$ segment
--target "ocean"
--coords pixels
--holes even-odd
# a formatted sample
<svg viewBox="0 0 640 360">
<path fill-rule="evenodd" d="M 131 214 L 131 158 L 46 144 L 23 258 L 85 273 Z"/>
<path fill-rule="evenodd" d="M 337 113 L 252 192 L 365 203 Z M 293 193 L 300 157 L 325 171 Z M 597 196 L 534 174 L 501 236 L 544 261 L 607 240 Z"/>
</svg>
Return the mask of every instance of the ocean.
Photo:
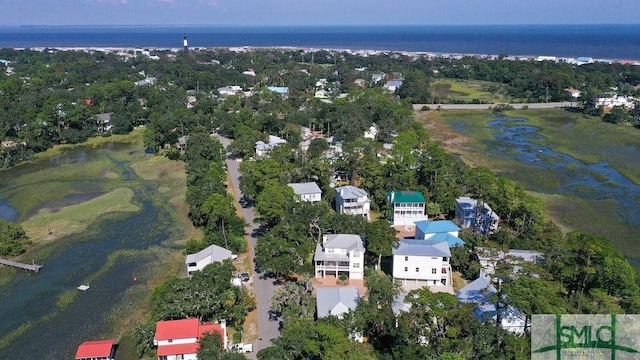
<svg viewBox="0 0 640 360">
<path fill-rule="evenodd" d="M 616 60 L 640 60 L 640 24 L 621 25 L 535 25 L 445 26 L 226 26 L 0 26 L 0 48 L 71 47 L 181 48 L 183 36 L 187 35 L 190 47 L 237 47 L 241 46 L 264 47 L 282 46 L 286 47 L 363 50 L 382 50 L 441 53 L 581 57 Z"/>
</svg>

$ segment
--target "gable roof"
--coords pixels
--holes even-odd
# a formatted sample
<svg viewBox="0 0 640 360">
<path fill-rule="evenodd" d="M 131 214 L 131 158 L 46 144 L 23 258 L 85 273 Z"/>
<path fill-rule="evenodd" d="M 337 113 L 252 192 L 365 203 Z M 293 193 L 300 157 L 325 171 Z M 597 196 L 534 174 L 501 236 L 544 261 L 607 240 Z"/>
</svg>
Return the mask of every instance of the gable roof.
<svg viewBox="0 0 640 360">
<path fill-rule="evenodd" d="M 355 199 L 368 196 L 367 192 L 364 190 L 354 186 L 349 185 L 345 186 L 337 187 L 335 189 L 337 193 L 337 195 L 341 197 L 343 199 Z"/>
<path fill-rule="evenodd" d="M 321 190 L 315 182 L 308 182 L 304 183 L 290 183 L 287 185 L 293 189 L 295 194 L 299 195 L 306 194 L 310 194 L 321 193 Z"/>
<path fill-rule="evenodd" d="M 170 320 L 157 322 L 155 335 L 154 339 L 158 341 L 164 340 L 192 338 L 198 338 L 199 334 L 199 320 L 196 318 L 189 318 L 191 319 Z"/>
<path fill-rule="evenodd" d="M 199 343 L 195 342 L 193 343 L 175 344 L 158 346 L 157 356 L 159 357 L 163 356 L 180 355 L 193 354 L 197 354 L 199 346 Z"/>
<path fill-rule="evenodd" d="M 317 312 L 318 318 L 326 317 L 330 315 L 339 316 L 347 312 L 355 309 L 359 299 L 357 287 L 321 287 L 316 289 Z"/>
<path fill-rule="evenodd" d="M 400 240 L 398 246 L 393 248 L 392 251 L 393 255 L 416 256 L 448 257 L 452 256 L 448 244 L 446 241 L 437 242 L 433 242 L 422 240 Z"/>
<path fill-rule="evenodd" d="M 425 234 L 446 233 L 454 231 L 460 231 L 461 229 L 456 224 L 449 220 L 440 220 L 434 221 L 424 220 L 415 222 L 416 227 L 422 231 Z"/>
<path fill-rule="evenodd" d="M 201 260 L 211 255 L 211 262 L 221 262 L 226 259 L 232 259 L 233 255 L 231 251 L 216 245 L 211 245 L 195 254 L 188 254 L 186 257 L 185 264 L 196 263 Z"/>
<path fill-rule="evenodd" d="M 201 337 L 206 333 L 212 333 L 216 332 L 220 334 L 220 336 L 224 338 L 224 334 L 225 330 L 221 324 L 214 324 L 206 323 L 208 324 L 203 324 L 199 326 L 199 337 Z"/>
<path fill-rule="evenodd" d="M 426 241 L 439 242 L 446 241 L 451 249 L 451 247 L 460 246 L 464 246 L 465 242 L 460 238 L 456 236 L 454 236 L 448 233 L 437 233 L 427 240 L 423 240 Z"/>
<path fill-rule="evenodd" d="M 107 339 L 109 340 L 87 341 L 80 344 L 75 355 L 75 359 L 88 359 L 102 357 L 109 357 L 111 353 L 116 340 L 114 339 Z"/>
<path fill-rule="evenodd" d="M 346 249 L 351 250 L 358 249 L 364 252 L 363 238 L 359 235 L 351 234 L 327 234 L 323 240 L 324 242 L 324 248 L 333 248 Z"/>
<path fill-rule="evenodd" d="M 420 202 L 424 203 L 425 201 L 423 194 L 417 191 L 394 191 L 392 192 L 388 192 L 387 195 L 392 203 L 407 202 Z"/>
</svg>

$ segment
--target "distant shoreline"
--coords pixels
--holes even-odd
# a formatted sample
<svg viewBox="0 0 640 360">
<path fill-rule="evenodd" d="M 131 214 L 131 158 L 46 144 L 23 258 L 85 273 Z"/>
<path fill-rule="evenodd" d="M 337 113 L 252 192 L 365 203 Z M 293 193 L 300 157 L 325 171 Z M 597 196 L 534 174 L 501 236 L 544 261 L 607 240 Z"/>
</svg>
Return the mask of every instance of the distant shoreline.
<svg viewBox="0 0 640 360">
<path fill-rule="evenodd" d="M 206 51 L 222 49 L 227 49 L 233 51 L 243 52 L 255 50 L 270 50 L 289 51 L 293 50 L 311 52 L 323 51 L 336 52 L 346 52 L 355 55 L 366 56 L 380 54 L 400 54 L 408 56 L 435 58 L 446 58 L 453 59 L 465 57 L 471 57 L 488 60 L 495 60 L 500 58 L 517 61 L 544 61 L 563 62 L 578 65 L 589 63 L 627 64 L 629 65 L 640 66 L 640 59 L 606 59 L 592 58 L 582 59 L 587 61 L 580 61 L 581 57 L 566 57 L 546 55 L 502 54 L 454 53 L 448 53 L 420 51 L 385 50 L 363 49 L 333 48 L 299 47 L 293 46 L 217 46 L 215 47 L 192 47 L 189 51 Z M 40 46 L 38 47 L 14 47 L 10 49 L 18 51 L 26 50 L 43 51 L 47 50 L 70 51 L 80 51 L 89 52 L 94 51 L 127 53 L 132 51 L 136 52 L 153 51 L 167 51 L 175 53 L 183 52 L 183 48 L 179 47 L 120 47 L 116 46 L 112 47 L 93 46 L 87 47 L 82 46 L 76 47 Z"/>
<path fill-rule="evenodd" d="M 403 53 L 466 54 L 481 56 L 488 54 L 509 55 L 529 58 L 544 55 L 566 58 L 590 57 L 596 59 L 640 59 L 640 24 L 556 25 L 332 25 L 261 26 L 213 25 L 83 25 L 61 26 L 36 25 L 24 26 L 0 26 L 0 48 L 149 48 L 160 49 L 181 48 L 183 36 L 187 35 L 191 48 L 226 48 L 233 47 L 323 49 L 345 50 L 352 49 L 369 49 L 373 51 L 390 51 Z"/>
</svg>

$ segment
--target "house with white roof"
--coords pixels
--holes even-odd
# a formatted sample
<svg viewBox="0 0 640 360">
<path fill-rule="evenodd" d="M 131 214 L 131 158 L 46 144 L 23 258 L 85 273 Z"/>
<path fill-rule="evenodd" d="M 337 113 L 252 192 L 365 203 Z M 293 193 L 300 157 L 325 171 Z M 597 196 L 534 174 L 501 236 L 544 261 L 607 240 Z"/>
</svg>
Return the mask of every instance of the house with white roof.
<svg viewBox="0 0 640 360">
<path fill-rule="evenodd" d="M 392 213 L 390 219 L 392 226 L 405 226 L 413 228 L 415 221 L 428 220 L 428 217 L 425 213 L 425 204 L 426 204 L 423 194 L 417 191 L 393 191 L 387 193 L 387 203 L 392 209 Z"/>
<path fill-rule="evenodd" d="M 377 124 L 373 123 L 368 130 L 365 131 L 363 136 L 365 137 L 363 138 L 375 139 L 379 131 Z"/>
<path fill-rule="evenodd" d="M 456 224 L 449 220 L 438 220 L 434 221 L 424 220 L 415 223 L 416 228 L 415 233 L 415 239 L 420 240 L 425 240 L 435 242 L 446 241 L 450 247 L 460 246 L 464 246 L 464 241 L 459 238 L 459 232 L 461 229 Z"/>
<path fill-rule="evenodd" d="M 478 205 L 478 201 L 469 197 L 460 197 L 456 199 L 455 218 L 462 228 L 471 228 L 476 232 L 487 235 L 497 232 L 500 218 L 491 208 L 486 202 L 482 201 Z"/>
<path fill-rule="evenodd" d="M 365 217 L 369 222 L 371 220 L 370 215 L 370 204 L 371 202 L 366 191 L 354 186 L 349 185 L 335 188 L 336 192 L 336 203 L 335 205 L 337 214 L 345 214 Z"/>
<path fill-rule="evenodd" d="M 194 271 L 200 271 L 210 264 L 217 262 L 222 262 L 227 259 L 233 260 L 237 258 L 231 251 L 216 245 L 211 245 L 206 248 L 194 254 L 187 254 L 185 262 L 188 276 L 191 277 Z"/>
<path fill-rule="evenodd" d="M 394 279 L 400 280 L 406 291 L 426 286 L 429 286 L 434 291 L 444 291 L 453 293 L 450 261 L 451 255 L 449 244 L 445 241 L 438 242 L 412 239 L 404 239 L 399 241 L 398 246 L 392 249 L 393 255 L 393 260 L 392 275 Z"/>
<path fill-rule="evenodd" d="M 317 316 L 319 318 L 323 318 L 332 315 L 342 319 L 344 314 L 354 310 L 357 306 L 359 299 L 358 289 L 355 287 L 341 287 L 333 286 L 331 287 L 322 287 L 316 288 Z"/>
<path fill-rule="evenodd" d="M 197 360 L 197 354 L 199 347 L 198 341 L 207 333 L 219 333 L 222 339 L 222 346 L 225 351 L 227 348 L 227 342 L 226 321 L 214 324 L 213 323 L 201 324 L 199 320 L 195 318 L 162 321 L 156 322 L 156 329 L 153 342 L 158 348 L 158 360 Z"/>
<path fill-rule="evenodd" d="M 256 141 L 255 146 L 256 157 L 262 157 L 267 156 L 270 151 L 278 145 L 286 143 L 286 140 L 281 138 L 277 136 L 269 135 L 269 139 L 267 143 L 260 141 Z"/>
<path fill-rule="evenodd" d="M 289 183 L 288 186 L 292 188 L 294 192 L 299 198 L 299 200 L 313 203 L 321 201 L 321 196 L 322 192 L 318 185 L 314 182 L 307 182 L 305 183 Z"/>
<path fill-rule="evenodd" d="M 350 234 L 329 234 L 323 236 L 322 243 L 317 245 L 314 257 L 315 273 L 316 278 L 323 278 L 327 276 L 333 276 L 337 277 L 343 274 L 348 276 L 351 279 L 363 279 L 364 267 L 364 256 L 365 250 L 363 240 L 360 235 Z"/>
<path fill-rule="evenodd" d="M 235 95 L 242 94 L 243 90 L 241 86 L 232 85 L 234 86 L 227 86 L 218 88 L 217 91 L 219 95 L 220 96 L 224 98 L 230 96 Z"/>
</svg>

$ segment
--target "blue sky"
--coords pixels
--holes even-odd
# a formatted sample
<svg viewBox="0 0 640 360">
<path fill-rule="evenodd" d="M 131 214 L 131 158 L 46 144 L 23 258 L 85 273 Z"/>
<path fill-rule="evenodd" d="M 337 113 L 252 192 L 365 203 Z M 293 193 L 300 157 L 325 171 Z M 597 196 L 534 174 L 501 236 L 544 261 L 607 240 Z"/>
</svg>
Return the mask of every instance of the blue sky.
<svg viewBox="0 0 640 360">
<path fill-rule="evenodd" d="M 601 0 L 378 0 L 54 0 L 0 0 L 0 25 L 223 25 L 301 25 L 422 24 L 428 25 L 465 24 L 557 24 L 640 23 L 640 0 L 619 0 L 606 2 Z"/>
</svg>

